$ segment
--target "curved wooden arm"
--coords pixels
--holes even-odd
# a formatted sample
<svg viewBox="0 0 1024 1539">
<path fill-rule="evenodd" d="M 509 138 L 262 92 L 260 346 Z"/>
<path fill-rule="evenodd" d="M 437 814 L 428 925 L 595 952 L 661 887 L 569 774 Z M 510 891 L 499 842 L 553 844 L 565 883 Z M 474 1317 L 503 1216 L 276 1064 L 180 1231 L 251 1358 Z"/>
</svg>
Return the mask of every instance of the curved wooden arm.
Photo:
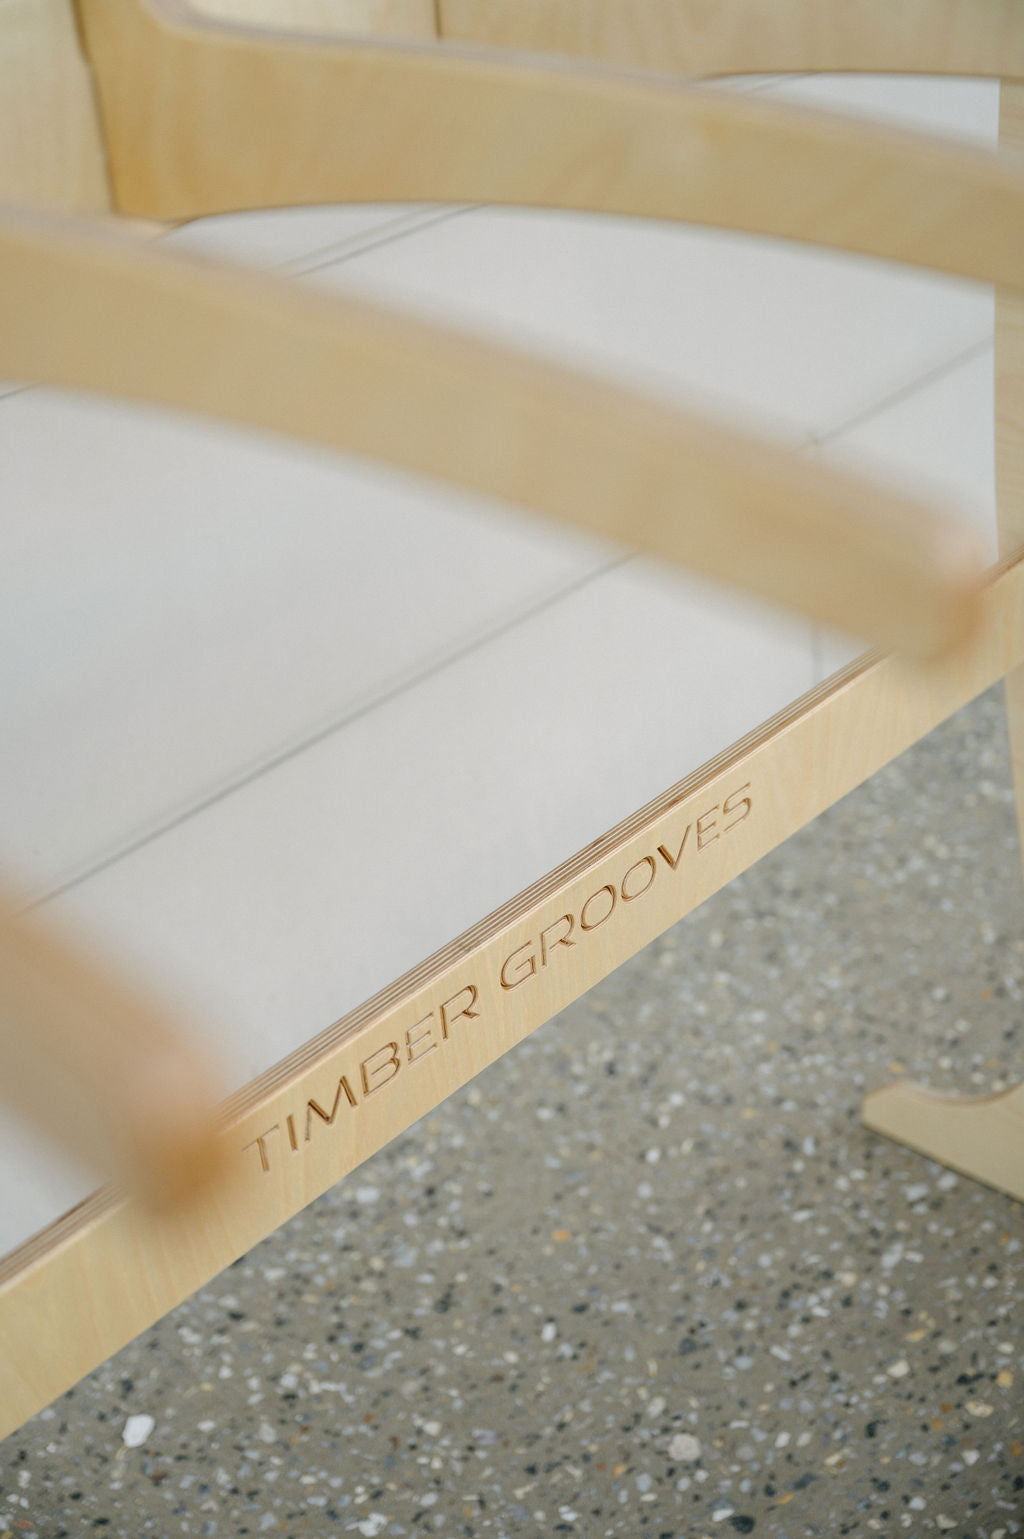
<svg viewBox="0 0 1024 1539">
<path fill-rule="evenodd" d="M 1018 160 L 778 104 L 690 87 L 649 76 L 628 77 L 558 62 L 434 45 L 404 45 L 302 37 L 206 23 L 170 0 L 154 11 L 135 0 L 78 0 L 109 149 L 115 204 L 120 212 L 169 220 L 256 206 L 347 201 L 474 201 L 537 205 L 682 220 L 784 237 L 915 264 L 1024 290 L 1024 168 Z"/>
<path fill-rule="evenodd" d="M 215 1121 L 212 1079 L 205 1061 L 155 1005 L 91 959 L 78 946 L 18 910 L 11 898 L 0 894 L 0 1093 L 69 1152 L 109 1177 L 115 1177 L 152 1207 L 169 1207 L 192 1198 L 223 1169 L 224 1156 Z"/>
<path fill-rule="evenodd" d="M 973 619 L 981 563 L 973 534 L 864 479 L 830 470 L 736 431 L 608 382 L 371 305 L 298 289 L 282 281 L 169 254 L 84 222 L 28 216 L 0 220 L 0 374 L 138 399 L 258 427 L 382 461 L 543 513 L 638 547 L 884 644 L 927 655 L 960 638 Z"/>
<path fill-rule="evenodd" d="M 248 25 L 361 35 L 432 38 L 497 47 L 576 56 L 626 67 L 675 72 L 692 78 L 757 73 L 856 71 L 1010 78 L 1024 76 L 1024 15 L 1017 0 L 843 0 L 659 0 L 475 0 L 185 0 L 192 13 L 213 20 L 244 20 Z"/>
<path fill-rule="evenodd" d="M 1024 12 L 1018 0 L 715 0 L 523 0 L 438 0 L 442 37 L 460 41 L 578 56 L 631 67 L 678 71 L 694 77 L 758 72 L 853 71 L 1024 77 Z M 196 0 L 201 10 L 211 0 Z"/>
</svg>

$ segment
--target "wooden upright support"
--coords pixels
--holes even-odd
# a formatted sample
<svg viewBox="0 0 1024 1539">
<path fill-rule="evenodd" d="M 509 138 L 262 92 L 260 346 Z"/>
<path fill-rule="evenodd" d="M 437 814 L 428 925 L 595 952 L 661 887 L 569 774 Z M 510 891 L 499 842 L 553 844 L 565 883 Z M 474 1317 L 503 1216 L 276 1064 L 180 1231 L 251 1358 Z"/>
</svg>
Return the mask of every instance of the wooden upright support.
<svg viewBox="0 0 1024 1539">
<path fill-rule="evenodd" d="M 1024 1080 L 1001 1094 L 968 1098 L 936 1094 L 909 1082 L 898 1082 L 867 1096 L 862 1112 L 866 1125 L 978 1180 L 1024 1201 Z M 996 345 L 996 464 L 1000 552 L 1006 556 L 1024 544 L 1024 303 L 1017 295 L 997 294 Z M 1024 850 L 1024 666 L 1006 675 L 1005 690 L 1021 843 Z M 1024 85 L 1003 81 L 1000 91 L 1000 148 L 1024 152 Z"/>
</svg>

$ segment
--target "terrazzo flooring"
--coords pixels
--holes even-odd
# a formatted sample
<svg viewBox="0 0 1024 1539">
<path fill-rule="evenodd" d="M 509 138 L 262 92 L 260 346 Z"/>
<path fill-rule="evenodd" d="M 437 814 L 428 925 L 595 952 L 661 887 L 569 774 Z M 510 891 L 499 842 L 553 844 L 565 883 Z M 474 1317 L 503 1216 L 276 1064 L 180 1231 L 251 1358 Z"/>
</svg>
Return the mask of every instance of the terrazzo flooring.
<svg viewBox="0 0 1024 1539">
<path fill-rule="evenodd" d="M 999 1089 L 1022 1071 L 1018 1015 L 1024 978 L 1024 904 L 1001 695 L 995 690 L 762 862 L 0 1446 L 0 1535 L 7 1539 L 76 1535 L 565 1535 L 673 1538 L 950 1533 L 988 1539 L 1024 1533 L 1024 1334 L 1016 1301 L 1024 1275 L 1022 1206 L 862 1130 L 859 1095 L 903 1069 L 942 1088 Z"/>
</svg>

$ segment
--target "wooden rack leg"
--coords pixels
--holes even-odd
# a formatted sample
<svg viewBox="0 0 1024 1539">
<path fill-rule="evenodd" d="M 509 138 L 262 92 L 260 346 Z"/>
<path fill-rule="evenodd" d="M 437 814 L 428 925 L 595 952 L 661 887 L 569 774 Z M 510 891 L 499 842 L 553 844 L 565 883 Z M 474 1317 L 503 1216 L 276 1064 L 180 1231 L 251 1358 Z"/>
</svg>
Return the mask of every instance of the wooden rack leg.
<svg viewBox="0 0 1024 1539">
<path fill-rule="evenodd" d="M 1024 543 L 1024 301 L 1001 293 L 997 297 L 996 336 L 996 462 L 1000 554 L 1010 553 Z M 1006 676 L 1005 693 L 1021 845 L 1024 852 L 1024 668 L 1018 668 Z M 1024 153 L 1024 85 L 1004 82 L 1001 88 L 1000 115 L 1000 146 Z"/>
<path fill-rule="evenodd" d="M 907 1081 L 890 1085 L 866 1096 L 861 1113 L 866 1126 L 1018 1199 L 1024 1201 L 1024 1083 L 1000 1094 L 968 1098 L 935 1093 Z M 1000 293 L 997 299 L 996 344 L 996 447 L 1000 552 L 1005 554 L 1024 543 L 1024 302 Z M 1006 675 L 1005 690 L 1021 846 L 1024 852 L 1024 666 Z M 1024 86 L 1002 82 L 1000 114 L 1000 147 L 1024 152 Z"/>
<path fill-rule="evenodd" d="M 972 1098 L 941 1094 L 904 1080 L 869 1094 L 862 1105 L 865 1126 L 1024 1202 L 1024 1082 L 1001 1094 Z"/>
</svg>

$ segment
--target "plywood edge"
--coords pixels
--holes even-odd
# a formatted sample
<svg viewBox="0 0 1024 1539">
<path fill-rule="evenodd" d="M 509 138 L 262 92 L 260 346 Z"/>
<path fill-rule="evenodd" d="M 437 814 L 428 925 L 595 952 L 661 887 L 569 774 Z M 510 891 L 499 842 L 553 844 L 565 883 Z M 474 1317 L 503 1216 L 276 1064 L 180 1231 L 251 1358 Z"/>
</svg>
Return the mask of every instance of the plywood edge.
<svg viewBox="0 0 1024 1539">
<path fill-rule="evenodd" d="M 624 961 L 1024 658 L 1024 559 L 1000 567 L 988 592 L 981 637 L 966 657 L 921 672 L 886 658 L 862 661 L 669 791 L 356 1012 L 337 1023 L 231 1100 L 226 1110 L 233 1162 L 229 1183 L 188 1215 L 156 1220 L 113 1191 L 101 1192 L 11 1255 L 0 1265 L 0 1339 L 6 1371 L 0 1391 L 0 1437 L 59 1394 Z"/>
<path fill-rule="evenodd" d="M 967 146 L 752 96 L 708 91 L 665 77 L 585 66 L 563 59 L 441 44 L 279 34 L 201 22 L 169 0 L 152 11 L 109 0 L 80 0 L 84 30 L 97 79 L 117 203 L 120 211 L 164 220 L 237 209 L 344 201 L 500 203 L 680 220 L 790 239 L 901 261 L 1019 288 L 1024 237 L 1024 178 L 1019 164 Z"/>
<path fill-rule="evenodd" d="M 831 625 L 920 657 L 960 645 L 977 622 L 984 572 L 979 540 L 962 522 L 868 478 L 792 454 L 776 443 L 619 382 L 349 296 L 320 294 L 219 264 L 160 253 L 76 222 L 0 217 L 0 365 L 9 377 L 87 390 L 199 413 L 363 456 L 608 536 Z"/>
</svg>

